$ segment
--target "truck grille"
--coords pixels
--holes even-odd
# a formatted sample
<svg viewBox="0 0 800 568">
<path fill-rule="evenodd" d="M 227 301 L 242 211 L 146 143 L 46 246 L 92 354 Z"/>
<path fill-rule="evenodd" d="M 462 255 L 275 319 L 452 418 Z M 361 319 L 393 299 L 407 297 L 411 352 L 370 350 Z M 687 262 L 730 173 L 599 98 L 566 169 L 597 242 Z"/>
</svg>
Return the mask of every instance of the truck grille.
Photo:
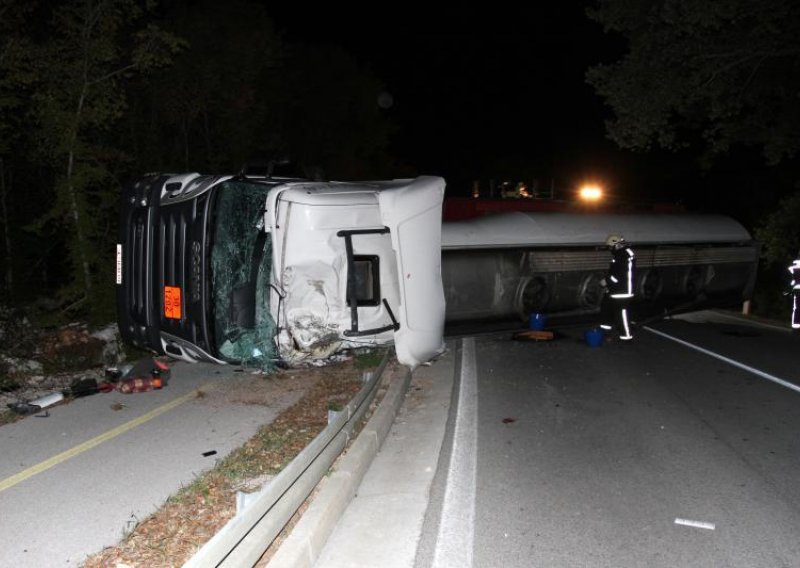
<svg viewBox="0 0 800 568">
<path fill-rule="evenodd" d="M 159 310 L 160 326 L 163 331 L 194 343 L 204 349 L 208 348 L 208 334 L 206 316 L 206 294 L 202 293 L 205 285 L 205 210 L 210 195 L 206 192 L 195 199 L 167 205 L 162 205 L 157 226 L 160 256 L 158 259 L 156 281 L 159 294 L 165 286 L 175 286 L 181 288 L 182 293 L 181 300 L 183 317 L 179 319 L 166 318 L 163 310 Z"/>
<path fill-rule="evenodd" d="M 152 293 L 150 268 L 152 263 L 149 253 L 148 243 L 152 240 L 152 233 L 149 220 L 148 210 L 139 209 L 135 214 L 133 222 L 130 226 L 129 245 L 124 274 L 128 277 L 128 284 L 127 288 L 129 311 L 134 320 L 143 325 L 150 324 L 147 307 L 152 302 Z"/>
</svg>

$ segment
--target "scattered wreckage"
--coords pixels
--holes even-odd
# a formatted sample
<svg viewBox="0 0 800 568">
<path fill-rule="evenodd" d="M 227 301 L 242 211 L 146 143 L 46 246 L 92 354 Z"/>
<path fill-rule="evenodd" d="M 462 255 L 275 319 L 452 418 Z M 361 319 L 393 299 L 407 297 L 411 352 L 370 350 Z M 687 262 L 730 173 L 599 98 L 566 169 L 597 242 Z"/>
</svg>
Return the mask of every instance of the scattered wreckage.
<svg viewBox="0 0 800 568">
<path fill-rule="evenodd" d="M 124 394 L 144 392 L 160 389 L 167 385 L 171 372 L 170 367 L 165 363 L 154 358 L 146 357 L 133 364 L 126 364 L 119 367 L 108 367 L 105 372 L 105 380 L 99 380 L 91 377 L 74 379 L 67 388 L 55 391 L 26 402 L 22 401 L 7 404 L 8 408 L 16 414 L 24 415 L 35 414 L 45 409 L 45 414 L 37 416 L 45 417 L 49 415 L 46 409 L 59 403 L 68 398 L 78 398 L 101 393 L 108 393 L 115 391 Z"/>
</svg>

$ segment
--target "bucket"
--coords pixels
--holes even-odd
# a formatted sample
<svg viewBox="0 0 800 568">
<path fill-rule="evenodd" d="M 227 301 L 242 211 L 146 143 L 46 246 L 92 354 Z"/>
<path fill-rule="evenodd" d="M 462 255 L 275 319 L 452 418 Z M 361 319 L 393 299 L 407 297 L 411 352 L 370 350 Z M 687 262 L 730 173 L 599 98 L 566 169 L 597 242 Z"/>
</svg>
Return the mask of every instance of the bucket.
<svg viewBox="0 0 800 568">
<path fill-rule="evenodd" d="M 547 318 L 544 314 L 538 313 L 531 313 L 529 317 L 529 328 L 532 330 L 540 331 L 544 329 Z"/>
<path fill-rule="evenodd" d="M 595 328 L 584 331 L 584 339 L 587 344 L 591 347 L 599 347 L 602 345 L 604 337 L 604 333 L 602 329 L 598 328 Z"/>
</svg>

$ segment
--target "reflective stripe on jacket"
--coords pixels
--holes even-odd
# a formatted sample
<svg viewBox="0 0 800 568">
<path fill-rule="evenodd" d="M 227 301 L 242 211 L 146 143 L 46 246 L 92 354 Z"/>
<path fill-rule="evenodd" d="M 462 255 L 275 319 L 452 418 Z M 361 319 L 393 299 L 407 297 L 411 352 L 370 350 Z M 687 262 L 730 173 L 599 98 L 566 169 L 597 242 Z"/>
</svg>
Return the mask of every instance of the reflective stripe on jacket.
<svg viewBox="0 0 800 568">
<path fill-rule="evenodd" d="M 609 293 L 612 298 L 629 298 L 634 296 L 634 283 L 635 255 L 631 248 L 627 247 L 616 249 L 612 249 L 612 259 L 609 268 L 608 289 Z"/>
<path fill-rule="evenodd" d="M 792 279 L 790 285 L 794 291 L 800 290 L 800 259 L 794 261 L 788 268 L 789 273 L 792 275 Z"/>
</svg>

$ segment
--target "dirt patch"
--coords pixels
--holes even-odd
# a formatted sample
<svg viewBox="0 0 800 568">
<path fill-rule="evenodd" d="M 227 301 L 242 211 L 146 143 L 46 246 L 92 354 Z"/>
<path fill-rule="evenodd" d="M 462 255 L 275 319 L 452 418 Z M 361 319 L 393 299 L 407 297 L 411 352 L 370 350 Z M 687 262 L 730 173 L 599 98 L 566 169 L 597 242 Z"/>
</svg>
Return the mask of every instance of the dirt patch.
<svg viewBox="0 0 800 568">
<path fill-rule="evenodd" d="M 319 369 L 314 369 L 311 373 L 306 370 L 286 371 L 276 373 L 272 375 L 255 375 L 243 374 L 226 379 L 223 388 L 215 388 L 204 393 L 202 403 L 214 407 L 228 406 L 234 404 L 257 405 L 272 408 L 282 408 L 288 405 L 284 402 L 288 399 L 293 403 L 304 393 L 320 379 Z"/>
</svg>

